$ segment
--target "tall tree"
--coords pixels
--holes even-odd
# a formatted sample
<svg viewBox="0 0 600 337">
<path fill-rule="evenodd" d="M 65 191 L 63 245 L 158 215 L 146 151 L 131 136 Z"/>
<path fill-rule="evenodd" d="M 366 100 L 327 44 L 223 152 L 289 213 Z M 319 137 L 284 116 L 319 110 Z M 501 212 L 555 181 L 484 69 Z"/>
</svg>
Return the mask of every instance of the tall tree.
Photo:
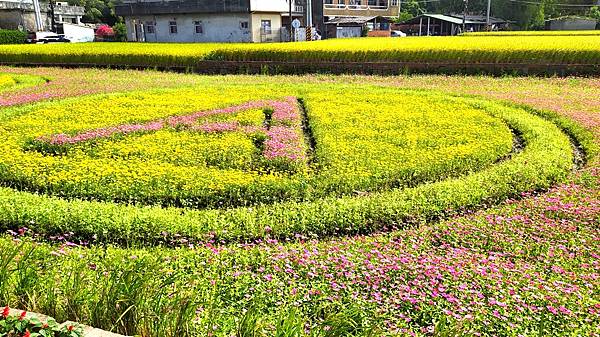
<svg viewBox="0 0 600 337">
<path fill-rule="evenodd" d="M 82 19 L 83 22 L 88 23 L 104 23 L 112 26 L 120 20 L 115 14 L 115 5 L 122 0 L 68 0 L 70 5 L 76 5 L 85 7 L 86 14 Z"/>
</svg>

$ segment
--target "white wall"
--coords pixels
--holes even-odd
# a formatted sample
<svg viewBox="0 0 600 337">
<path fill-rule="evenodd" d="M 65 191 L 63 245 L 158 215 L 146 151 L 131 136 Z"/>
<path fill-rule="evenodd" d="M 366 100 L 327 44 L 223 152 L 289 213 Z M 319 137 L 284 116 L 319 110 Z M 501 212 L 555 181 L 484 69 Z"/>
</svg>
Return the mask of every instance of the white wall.
<svg viewBox="0 0 600 337">
<path fill-rule="evenodd" d="M 93 28 L 82 26 L 72 24 L 64 23 L 63 28 L 65 37 L 74 42 L 93 42 L 95 36 Z"/>
<path fill-rule="evenodd" d="M 250 0 L 250 10 L 253 12 L 279 12 L 281 13 L 289 11 L 289 5 L 288 0 Z"/>
<path fill-rule="evenodd" d="M 128 32 L 128 40 L 134 40 L 135 35 L 132 22 L 134 20 L 145 24 L 150 21 L 155 23 L 155 34 L 149 34 L 145 28 L 145 38 L 146 42 L 252 42 L 252 36 L 250 28 L 251 22 L 250 14 L 182 14 L 180 15 L 155 15 L 132 17 L 127 17 L 126 21 Z M 194 21 L 202 21 L 203 33 L 198 35 L 195 31 Z M 173 21 L 177 22 L 177 34 L 170 34 L 169 21 Z M 248 29 L 243 29 L 240 22 L 248 22 Z"/>
<path fill-rule="evenodd" d="M 263 42 L 264 38 L 269 40 L 264 42 L 280 42 L 280 35 L 282 24 L 282 17 L 280 13 L 252 13 L 252 33 L 254 42 Z M 272 34 L 265 36 L 261 36 L 261 24 L 262 20 L 271 20 L 271 30 Z"/>
</svg>

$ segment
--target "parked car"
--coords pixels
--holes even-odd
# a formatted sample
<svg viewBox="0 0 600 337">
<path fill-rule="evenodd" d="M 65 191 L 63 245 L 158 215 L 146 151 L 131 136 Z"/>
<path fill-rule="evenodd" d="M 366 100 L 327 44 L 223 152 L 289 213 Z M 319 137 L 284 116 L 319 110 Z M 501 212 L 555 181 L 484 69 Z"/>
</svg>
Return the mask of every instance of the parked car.
<svg viewBox="0 0 600 337">
<path fill-rule="evenodd" d="M 391 37 L 406 37 L 407 35 L 407 34 L 401 31 L 397 30 L 392 30 L 391 33 Z"/>
<path fill-rule="evenodd" d="M 45 43 L 43 44 L 52 43 L 67 43 L 71 42 L 69 39 L 65 38 L 65 36 L 61 34 L 57 34 L 52 32 L 32 32 L 28 34 L 27 43 Z"/>
<path fill-rule="evenodd" d="M 43 39 L 40 41 L 37 42 L 40 43 L 46 43 L 44 44 L 51 43 L 67 43 L 71 42 L 70 40 L 63 35 L 50 35 L 52 36 L 47 36 Z"/>
</svg>

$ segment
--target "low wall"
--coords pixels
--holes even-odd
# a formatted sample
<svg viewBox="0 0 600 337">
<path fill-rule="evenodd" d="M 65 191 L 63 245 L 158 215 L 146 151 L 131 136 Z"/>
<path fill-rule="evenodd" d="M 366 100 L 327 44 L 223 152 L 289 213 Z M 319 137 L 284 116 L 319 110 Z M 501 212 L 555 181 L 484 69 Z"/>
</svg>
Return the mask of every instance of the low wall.
<svg viewBox="0 0 600 337">
<path fill-rule="evenodd" d="M 52 66 L 70 68 L 96 68 L 100 67 L 120 69 L 153 69 L 180 72 L 208 74 L 306 74 L 315 73 L 338 74 L 364 74 L 387 75 L 416 74 L 477 74 L 500 75 L 532 75 L 549 76 L 600 75 L 600 64 L 537 64 L 515 63 L 456 63 L 394 62 L 289 62 L 263 61 L 202 61 L 193 66 L 161 66 L 141 64 L 112 64 L 66 63 L 4 62 L 0 61 L 0 65 L 25 66 L 39 67 L 44 66 Z"/>
<path fill-rule="evenodd" d="M 369 31 L 367 35 L 369 37 L 391 37 L 391 31 L 389 30 L 372 30 L 374 31 Z"/>
</svg>

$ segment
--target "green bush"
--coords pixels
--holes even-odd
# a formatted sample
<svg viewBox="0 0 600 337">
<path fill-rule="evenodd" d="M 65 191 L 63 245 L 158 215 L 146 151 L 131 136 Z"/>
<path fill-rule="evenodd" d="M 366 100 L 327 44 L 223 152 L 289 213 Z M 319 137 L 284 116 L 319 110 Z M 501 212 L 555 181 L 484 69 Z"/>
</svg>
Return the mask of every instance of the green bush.
<svg viewBox="0 0 600 337">
<path fill-rule="evenodd" d="M 26 42 L 27 34 L 28 33 L 16 30 L 4 30 L 0 29 L 0 45 L 3 44 L 22 44 Z"/>
<path fill-rule="evenodd" d="M 112 27 L 115 34 L 114 39 L 115 37 L 115 41 L 122 42 L 128 41 L 127 40 L 126 27 L 124 23 L 120 22 L 118 22 Z"/>
<path fill-rule="evenodd" d="M 79 325 L 75 325 L 67 324 L 61 327 L 52 317 L 45 322 L 42 322 L 37 316 L 29 317 L 25 311 L 21 312 L 19 316 L 10 315 L 10 308 L 6 306 L 0 315 L 0 336 L 26 336 L 63 337 L 83 337 L 83 327 Z"/>
</svg>

